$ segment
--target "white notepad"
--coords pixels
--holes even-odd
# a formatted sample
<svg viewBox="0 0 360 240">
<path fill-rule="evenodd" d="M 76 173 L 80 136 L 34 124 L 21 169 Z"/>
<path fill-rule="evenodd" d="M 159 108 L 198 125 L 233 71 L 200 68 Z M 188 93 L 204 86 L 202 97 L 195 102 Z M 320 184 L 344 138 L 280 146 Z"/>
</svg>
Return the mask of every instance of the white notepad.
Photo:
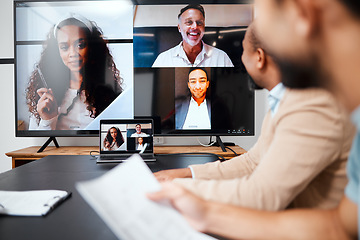
<svg viewBox="0 0 360 240">
<path fill-rule="evenodd" d="M 33 191 L 0 191 L 0 214 L 12 215 L 17 216 L 45 216 L 48 212 L 54 208 L 60 203 L 70 196 L 70 192 L 59 190 L 35 190 Z"/>
</svg>

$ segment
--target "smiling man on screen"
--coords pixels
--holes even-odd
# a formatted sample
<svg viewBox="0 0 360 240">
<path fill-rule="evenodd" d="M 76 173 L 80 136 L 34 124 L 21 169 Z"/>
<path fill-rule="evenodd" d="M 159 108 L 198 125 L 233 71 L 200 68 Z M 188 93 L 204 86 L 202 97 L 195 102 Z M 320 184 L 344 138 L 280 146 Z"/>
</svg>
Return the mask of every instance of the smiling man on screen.
<svg viewBox="0 0 360 240">
<path fill-rule="evenodd" d="M 205 13 L 204 8 L 200 5 L 191 4 L 183 8 L 182 8 L 178 16 L 178 30 L 182 37 L 182 42 L 178 45 L 160 54 L 154 62 L 152 67 L 205 67 L 233 67 L 233 64 L 227 54 L 223 51 L 207 44 L 202 41 L 205 31 Z"/>
</svg>

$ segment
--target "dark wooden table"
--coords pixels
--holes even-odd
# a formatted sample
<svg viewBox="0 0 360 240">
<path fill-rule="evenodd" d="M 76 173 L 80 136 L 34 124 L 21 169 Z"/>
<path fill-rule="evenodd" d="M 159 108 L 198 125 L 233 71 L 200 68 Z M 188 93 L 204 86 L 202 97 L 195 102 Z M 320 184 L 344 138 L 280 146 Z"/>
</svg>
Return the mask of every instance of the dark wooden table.
<svg viewBox="0 0 360 240">
<path fill-rule="evenodd" d="M 30 190 L 55 189 L 70 191 L 72 196 L 56 208 L 45 217 L 20 217 L 0 215 L 0 239 L 6 240 L 9 239 L 15 240 L 20 239 L 50 239 L 54 240 L 61 239 L 85 239 L 90 240 L 94 239 L 98 240 L 102 239 L 111 240 L 117 238 L 102 220 L 86 202 L 77 191 L 75 187 L 76 182 L 88 180 L 99 177 L 118 164 L 97 164 L 95 160 L 89 156 L 59 155 L 57 156 L 48 156 L 0 174 L 0 190 L 7 190 L 21 191 Z M 147 164 L 153 172 L 164 169 L 187 167 L 190 164 L 197 164 L 215 161 L 216 157 L 212 155 L 197 155 L 193 156 L 185 155 L 166 155 L 159 156 L 157 162 Z"/>
</svg>

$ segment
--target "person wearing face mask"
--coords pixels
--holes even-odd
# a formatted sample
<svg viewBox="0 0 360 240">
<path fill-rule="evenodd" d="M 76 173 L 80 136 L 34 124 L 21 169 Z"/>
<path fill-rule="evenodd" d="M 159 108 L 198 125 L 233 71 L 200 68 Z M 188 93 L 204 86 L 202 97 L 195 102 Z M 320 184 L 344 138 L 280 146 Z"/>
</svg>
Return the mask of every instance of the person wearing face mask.
<svg viewBox="0 0 360 240">
<path fill-rule="evenodd" d="M 223 51 L 207 44 L 202 41 L 205 31 L 205 13 L 204 8 L 200 5 L 191 4 L 183 8 L 182 8 L 178 16 L 178 30 L 182 37 L 182 42 L 176 46 L 160 54 L 159 55 L 151 67 L 229 67 L 233 67 L 233 64 L 227 54 Z"/>
<path fill-rule="evenodd" d="M 97 27 L 95 23 L 82 16 L 73 13 L 71 16 L 64 19 L 57 23 L 50 31 L 44 44 L 40 59 L 31 75 L 26 92 L 26 100 L 31 117 L 30 118 L 29 130 L 78 130 L 83 129 L 90 123 L 104 110 L 123 92 L 122 83 L 122 79 L 108 48 L 107 44 L 102 35 L 101 29 Z"/>
</svg>

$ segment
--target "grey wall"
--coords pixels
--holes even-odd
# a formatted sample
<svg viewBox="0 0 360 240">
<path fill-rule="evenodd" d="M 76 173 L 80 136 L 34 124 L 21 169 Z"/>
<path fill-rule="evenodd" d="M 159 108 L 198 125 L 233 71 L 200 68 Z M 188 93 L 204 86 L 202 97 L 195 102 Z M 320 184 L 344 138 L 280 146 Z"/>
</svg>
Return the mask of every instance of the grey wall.
<svg viewBox="0 0 360 240">
<path fill-rule="evenodd" d="M 0 74 L 1 78 L 0 99 L 1 107 L 0 130 L 1 137 L 0 152 L 0 173 L 11 169 L 11 158 L 7 157 L 4 153 L 31 146 L 41 146 L 48 138 L 20 138 L 15 137 L 15 113 L 14 90 L 14 64 L 4 64 L 7 60 L 11 61 L 14 57 L 13 40 L 13 0 L 1 0 L 0 5 L 0 23 L 2 32 L 0 40 Z M 262 120 L 268 108 L 266 102 L 267 92 L 263 90 L 257 91 L 255 100 L 256 104 L 255 129 L 256 136 L 240 137 L 222 137 L 222 141 L 231 141 L 247 150 L 255 143 L 260 133 Z M 198 141 L 205 144 L 210 139 L 207 137 L 166 137 L 163 144 L 170 145 L 190 145 L 188 144 L 199 145 Z M 73 145 L 80 146 L 95 146 L 99 144 L 97 138 L 56 138 L 61 146 L 69 146 Z"/>
</svg>

